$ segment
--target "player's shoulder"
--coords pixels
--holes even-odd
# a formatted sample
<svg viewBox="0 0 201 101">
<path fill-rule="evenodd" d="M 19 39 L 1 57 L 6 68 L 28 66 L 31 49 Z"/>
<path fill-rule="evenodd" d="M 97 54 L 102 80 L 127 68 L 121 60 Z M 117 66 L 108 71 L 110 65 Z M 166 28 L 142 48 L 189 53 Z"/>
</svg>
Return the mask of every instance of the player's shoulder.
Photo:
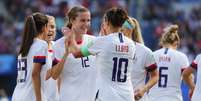
<svg viewBox="0 0 201 101">
<path fill-rule="evenodd" d="M 201 58 L 201 54 L 198 54 L 195 59 L 199 60 L 198 59 L 200 60 Z"/>
<path fill-rule="evenodd" d="M 65 36 L 64 36 L 60 38 L 54 42 L 54 45 L 63 44 L 65 40 Z"/>
<path fill-rule="evenodd" d="M 32 46 L 34 49 L 39 49 L 37 50 L 44 49 L 48 48 L 48 43 L 44 40 L 43 40 L 36 38 L 36 40 L 35 38 Z"/>
<path fill-rule="evenodd" d="M 136 49 L 141 52 L 148 53 L 153 53 L 151 49 L 144 45 L 144 44 L 136 42 Z"/>
<path fill-rule="evenodd" d="M 60 47 L 63 47 L 65 41 L 65 37 L 64 36 L 54 42 L 53 47 L 53 49 L 56 49 Z"/>
<path fill-rule="evenodd" d="M 175 53 L 176 54 L 180 57 L 185 58 L 187 58 L 186 54 L 185 54 L 182 52 L 177 50 L 173 50 Z"/>
</svg>

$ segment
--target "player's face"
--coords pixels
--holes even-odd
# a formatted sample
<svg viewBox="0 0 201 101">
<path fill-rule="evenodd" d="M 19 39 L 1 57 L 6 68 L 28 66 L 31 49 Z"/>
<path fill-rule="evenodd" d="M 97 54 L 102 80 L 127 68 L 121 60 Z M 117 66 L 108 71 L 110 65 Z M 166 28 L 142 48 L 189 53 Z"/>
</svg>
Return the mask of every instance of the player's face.
<svg viewBox="0 0 201 101">
<path fill-rule="evenodd" d="M 78 33 L 83 34 L 87 33 L 88 28 L 89 30 L 91 17 L 90 14 L 90 12 L 80 12 L 79 14 L 78 12 L 78 16 L 75 18 L 76 19 L 72 21 L 72 29 L 76 31 Z"/>
<path fill-rule="evenodd" d="M 132 38 L 132 34 L 133 30 L 126 28 L 122 28 L 121 31 L 123 34 L 129 38 Z"/>
<path fill-rule="evenodd" d="M 54 40 L 56 33 L 56 27 L 55 20 L 53 19 L 49 19 L 48 24 L 49 25 L 47 25 L 49 30 L 48 31 L 47 37 L 47 41 L 51 41 Z"/>
<path fill-rule="evenodd" d="M 44 40 L 47 40 L 47 35 L 49 30 L 48 25 L 46 25 L 41 29 L 43 30 L 43 34 L 41 35 Z"/>
<path fill-rule="evenodd" d="M 109 22 L 104 19 L 101 26 L 104 31 L 104 35 L 108 35 L 109 33 L 109 29 L 110 31 L 109 27 L 110 29 Z"/>
</svg>

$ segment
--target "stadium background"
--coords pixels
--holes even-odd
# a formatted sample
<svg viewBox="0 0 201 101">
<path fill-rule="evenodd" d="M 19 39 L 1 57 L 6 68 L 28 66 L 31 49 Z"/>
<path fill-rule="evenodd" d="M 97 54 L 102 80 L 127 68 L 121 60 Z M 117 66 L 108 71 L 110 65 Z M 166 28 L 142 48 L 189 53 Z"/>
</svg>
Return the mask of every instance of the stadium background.
<svg viewBox="0 0 201 101">
<path fill-rule="evenodd" d="M 102 16 L 105 10 L 111 7 L 115 6 L 119 6 L 124 8 L 128 10 L 130 16 L 132 16 L 139 20 L 142 30 L 143 37 L 147 46 L 154 51 L 158 48 L 158 41 L 161 34 L 162 30 L 167 24 L 174 23 L 178 24 L 180 29 L 179 30 L 180 35 L 182 38 L 181 45 L 179 49 L 183 52 L 188 55 L 189 61 L 190 63 L 199 52 L 200 54 L 201 48 L 201 0 L 0 0 L 0 101 L 10 101 L 11 96 L 16 83 L 15 79 L 16 77 L 16 55 L 19 49 L 19 46 L 21 42 L 21 34 L 23 30 L 24 20 L 26 16 L 34 12 L 38 11 L 55 16 L 56 17 L 57 33 L 56 39 L 62 36 L 60 30 L 64 23 L 63 19 L 68 9 L 75 5 L 82 5 L 90 9 L 92 15 L 92 19 L 91 26 L 89 33 L 90 34 L 98 35 L 99 30 Z M 184 101 L 188 101 L 188 89 L 184 83 L 182 83 L 182 89 L 183 93 Z"/>
</svg>

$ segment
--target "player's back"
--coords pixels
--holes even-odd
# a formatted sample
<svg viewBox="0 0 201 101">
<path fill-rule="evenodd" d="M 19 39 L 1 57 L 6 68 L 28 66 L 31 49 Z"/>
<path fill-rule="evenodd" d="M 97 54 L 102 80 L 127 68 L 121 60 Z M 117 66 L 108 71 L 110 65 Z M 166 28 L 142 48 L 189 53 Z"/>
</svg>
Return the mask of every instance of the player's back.
<svg viewBox="0 0 201 101">
<path fill-rule="evenodd" d="M 181 82 L 181 78 L 182 68 L 186 68 L 189 65 L 187 57 L 182 53 L 176 50 L 174 50 L 170 48 L 163 48 L 154 52 L 154 54 L 158 68 L 159 74 L 159 80 L 157 84 L 150 90 L 150 95 L 149 93 L 150 99 L 152 101 L 157 101 L 157 99 L 161 101 L 182 101 L 181 91 L 180 86 Z"/>
<path fill-rule="evenodd" d="M 98 69 L 99 75 L 99 94 L 98 98 L 102 101 L 132 101 L 134 100 L 133 95 L 133 91 L 131 81 L 131 73 L 132 63 L 134 55 L 135 49 L 135 45 L 133 41 L 127 38 L 121 33 L 112 33 L 112 34 L 97 39 L 96 42 L 96 47 L 100 47 L 97 49 L 99 49 L 97 54 L 96 65 Z M 90 51 L 93 51 L 93 46 Z"/>
<path fill-rule="evenodd" d="M 42 52 L 40 53 L 44 54 L 46 50 L 47 53 L 47 43 L 44 41 L 39 39 L 35 39 L 34 42 L 31 47 L 27 56 L 26 57 L 22 57 L 20 54 L 18 57 L 18 63 L 17 70 L 18 68 L 17 84 L 14 92 L 12 97 L 12 101 L 35 101 L 35 96 L 33 87 L 32 82 L 32 76 L 33 62 L 36 61 L 45 61 L 45 59 L 46 57 L 38 53 L 38 52 Z M 42 98 L 46 98 L 43 95 L 42 93 Z M 46 81 L 41 81 L 44 82 Z"/>
</svg>

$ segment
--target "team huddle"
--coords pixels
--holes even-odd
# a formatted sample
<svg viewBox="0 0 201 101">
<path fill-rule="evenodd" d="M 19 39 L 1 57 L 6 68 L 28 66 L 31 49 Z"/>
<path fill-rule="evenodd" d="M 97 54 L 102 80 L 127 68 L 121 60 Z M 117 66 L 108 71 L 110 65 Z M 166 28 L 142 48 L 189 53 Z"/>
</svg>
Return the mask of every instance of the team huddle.
<svg viewBox="0 0 201 101">
<path fill-rule="evenodd" d="M 194 61 L 190 65 L 186 55 L 176 50 L 180 42 L 177 25 L 170 25 L 164 28 L 162 37 L 160 41 L 161 48 L 153 52 L 149 48 L 145 46 L 141 33 L 139 22 L 134 18 L 128 16 L 127 12 L 120 8 L 112 8 L 107 10 L 104 15 L 99 36 L 92 36 L 86 34 L 90 26 L 91 15 L 89 10 L 81 6 L 75 6 L 69 10 L 66 16 L 68 20 L 62 29 L 63 37 L 55 41 L 56 29 L 55 18 L 52 16 L 43 14 L 38 12 L 26 17 L 21 47 L 18 56 L 18 64 L 17 68 L 18 72 L 17 80 L 17 84 L 12 97 L 12 101 L 183 101 L 180 87 L 182 78 L 190 88 L 191 101 L 199 101 L 201 98 L 201 75 L 199 66 L 201 65 L 201 57 L 199 54 Z M 194 84 L 193 73 L 197 70 L 197 77 L 196 84 Z"/>
</svg>

